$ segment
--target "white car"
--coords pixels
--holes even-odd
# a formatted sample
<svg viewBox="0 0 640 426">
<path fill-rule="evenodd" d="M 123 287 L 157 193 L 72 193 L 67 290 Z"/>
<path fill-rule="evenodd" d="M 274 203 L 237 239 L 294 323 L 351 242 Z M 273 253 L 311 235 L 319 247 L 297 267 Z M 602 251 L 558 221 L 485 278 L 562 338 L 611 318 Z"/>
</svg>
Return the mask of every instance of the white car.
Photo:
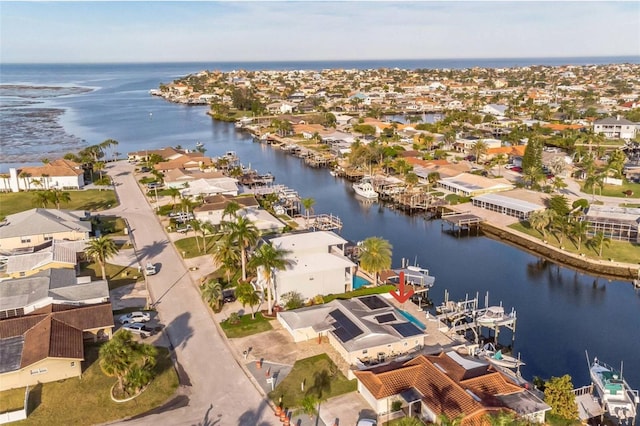
<svg viewBox="0 0 640 426">
<path fill-rule="evenodd" d="M 124 324 L 122 328 L 123 329 L 127 330 L 135 334 L 137 334 L 144 338 L 148 336 L 153 334 L 153 330 L 147 327 L 142 323 L 127 323 L 129 324 Z"/>
<path fill-rule="evenodd" d="M 155 264 L 148 262 L 145 267 L 145 273 L 147 276 L 151 275 L 155 275 L 157 272 Z"/>
<path fill-rule="evenodd" d="M 150 317 L 149 313 L 137 311 L 123 315 L 119 317 L 119 321 L 121 324 L 138 323 L 150 321 Z"/>
<path fill-rule="evenodd" d="M 377 426 L 377 421 L 373 419 L 371 419 L 363 418 L 358 421 L 357 426 Z"/>
</svg>

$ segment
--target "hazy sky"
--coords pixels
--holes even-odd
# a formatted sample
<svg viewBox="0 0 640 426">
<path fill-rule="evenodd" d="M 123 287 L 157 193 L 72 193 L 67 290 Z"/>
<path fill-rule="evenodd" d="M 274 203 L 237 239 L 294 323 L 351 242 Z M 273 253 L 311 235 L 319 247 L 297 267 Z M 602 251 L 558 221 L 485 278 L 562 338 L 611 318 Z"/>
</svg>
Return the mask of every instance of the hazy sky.
<svg viewBox="0 0 640 426">
<path fill-rule="evenodd" d="M 86 2 L 2 2 L 0 6 L 0 62 L 129 62 L 190 61 L 230 61 L 482 58 L 640 55 L 640 2 L 518 2 L 399 2 L 395 1 L 357 2 Z"/>
</svg>

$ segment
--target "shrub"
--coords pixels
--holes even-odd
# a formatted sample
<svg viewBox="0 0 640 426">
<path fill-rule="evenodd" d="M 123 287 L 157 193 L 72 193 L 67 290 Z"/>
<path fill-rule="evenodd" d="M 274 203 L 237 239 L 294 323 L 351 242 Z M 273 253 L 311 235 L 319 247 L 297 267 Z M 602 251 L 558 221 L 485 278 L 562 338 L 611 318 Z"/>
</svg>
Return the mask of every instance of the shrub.
<svg viewBox="0 0 640 426">
<path fill-rule="evenodd" d="M 392 402 L 391 407 L 391 412 L 395 412 L 400 410 L 402 407 L 402 402 L 398 400 L 396 400 Z"/>
</svg>

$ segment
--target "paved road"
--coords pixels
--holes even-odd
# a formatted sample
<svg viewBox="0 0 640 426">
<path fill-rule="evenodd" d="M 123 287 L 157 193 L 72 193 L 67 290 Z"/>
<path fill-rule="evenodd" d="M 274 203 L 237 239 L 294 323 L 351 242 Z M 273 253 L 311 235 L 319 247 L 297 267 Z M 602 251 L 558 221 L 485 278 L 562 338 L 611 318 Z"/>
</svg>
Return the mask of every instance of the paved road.
<svg viewBox="0 0 640 426">
<path fill-rule="evenodd" d="M 150 294 L 175 353 L 181 381 L 179 393 L 169 406 L 156 413 L 119 423 L 129 425 L 150 425 L 265 426 L 277 423 L 271 409 L 237 363 L 225 341 L 220 335 L 181 258 L 167 238 L 151 207 L 137 186 L 133 172 L 134 167 L 125 161 L 110 164 L 109 173 L 113 178 L 121 205 L 107 212 L 119 215 L 127 219 L 136 248 L 142 265 L 149 261 L 159 265 L 159 274 L 148 278 Z"/>
</svg>

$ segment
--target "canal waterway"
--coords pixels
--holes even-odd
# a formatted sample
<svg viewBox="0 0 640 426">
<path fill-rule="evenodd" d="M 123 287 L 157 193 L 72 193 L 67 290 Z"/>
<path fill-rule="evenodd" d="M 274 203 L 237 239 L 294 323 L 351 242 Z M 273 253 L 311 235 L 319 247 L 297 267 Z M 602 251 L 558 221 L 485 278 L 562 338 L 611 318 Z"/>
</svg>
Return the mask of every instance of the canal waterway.
<svg viewBox="0 0 640 426">
<path fill-rule="evenodd" d="M 624 375 L 634 388 L 640 388 L 640 293 L 628 282 L 610 281 L 557 266 L 511 246 L 483 237 L 458 237 L 442 231 L 440 220 L 428 221 L 419 216 L 411 216 L 355 197 L 350 182 L 331 176 L 326 169 L 307 168 L 301 160 L 269 146 L 254 142 L 251 136 L 235 129 L 232 124 L 213 121 L 205 113 L 207 108 L 176 105 L 149 95 L 148 90 L 179 76 L 204 69 L 190 65 L 120 66 L 108 67 L 72 66 L 68 69 L 31 68 L 31 72 L 7 73 L 3 67 L 3 83 L 54 84 L 93 87 L 93 92 L 47 99 L 46 107 L 64 110 L 60 123 L 68 134 L 91 145 L 110 138 L 120 141 L 117 149 L 120 153 L 169 146 L 195 147 L 196 142 L 202 142 L 208 155 L 214 156 L 236 151 L 242 162 L 262 172 L 272 172 L 277 182 L 294 188 L 304 197 L 315 198 L 315 213 L 331 213 L 339 216 L 345 224 L 341 235 L 356 242 L 371 236 L 381 236 L 393 244 L 394 265 L 399 267 L 402 257 L 427 269 L 437 278 L 430 295 L 435 304 L 442 302 L 445 288 L 455 300 L 479 293 L 481 302 L 488 291 L 490 304 L 502 303 L 507 310 L 516 309 L 518 318 L 514 352 L 520 352 L 527 365 L 521 370 L 526 378 L 571 375 L 575 386 L 589 384 L 585 351 L 614 366 L 624 360 Z M 10 165 L 0 158 L 2 169 Z M 429 333 L 433 323 L 425 322 Z"/>
</svg>

